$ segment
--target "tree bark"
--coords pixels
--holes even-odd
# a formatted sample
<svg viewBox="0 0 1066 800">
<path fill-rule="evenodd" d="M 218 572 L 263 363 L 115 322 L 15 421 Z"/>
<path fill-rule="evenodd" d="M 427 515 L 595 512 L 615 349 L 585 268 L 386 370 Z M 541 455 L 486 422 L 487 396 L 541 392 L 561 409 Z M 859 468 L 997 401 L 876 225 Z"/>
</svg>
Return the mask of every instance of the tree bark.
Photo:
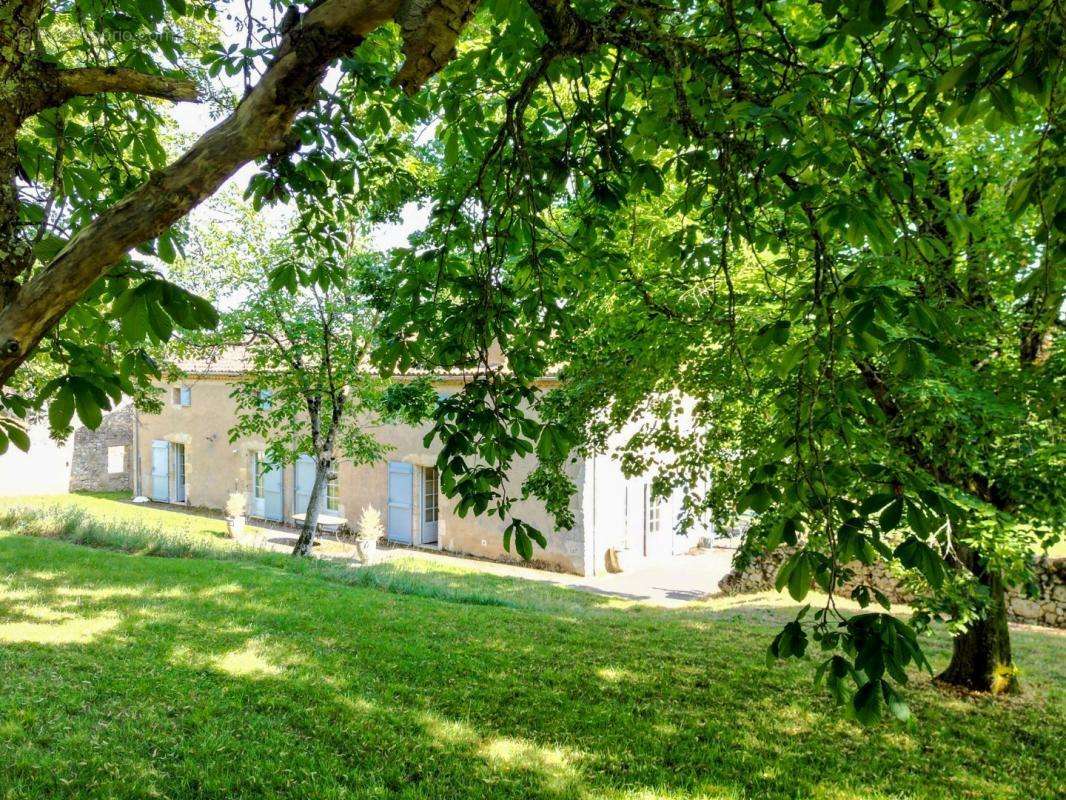
<svg viewBox="0 0 1066 800">
<path fill-rule="evenodd" d="M 987 568 L 978 554 L 973 549 L 961 547 L 960 560 L 989 592 L 990 598 L 983 617 L 971 624 L 966 631 L 954 637 L 952 658 L 947 668 L 936 679 L 942 683 L 974 691 L 998 694 L 1015 693 L 1019 691 L 1017 671 L 1013 664 L 1008 626 L 1005 588 L 999 576 Z"/>
<path fill-rule="evenodd" d="M 331 460 L 327 457 L 318 457 L 316 463 L 315 478 L 310 496 L 306 513 L 302 528 L 292 554 L 296 556 L 307 556 L 311 555 L 317 532 L 317 524 L 326 500 L 327 486 L 332 465 Z"/>
</svg>

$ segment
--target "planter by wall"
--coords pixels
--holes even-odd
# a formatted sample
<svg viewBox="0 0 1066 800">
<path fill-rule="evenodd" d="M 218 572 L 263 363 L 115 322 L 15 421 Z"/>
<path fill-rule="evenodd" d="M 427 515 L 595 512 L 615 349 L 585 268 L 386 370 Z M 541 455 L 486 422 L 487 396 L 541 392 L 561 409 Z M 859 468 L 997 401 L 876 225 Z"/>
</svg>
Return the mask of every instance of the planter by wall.
<svg viewBox="0 0 1066 800">
<path fill-rule="evenodd" d="M 371 564 L 375 560 L 378 548 L 378 544 L 377 540 L 369 539 L 356 539 L 355 544 L 356 554 L 362 564 Z"/>
</svg>

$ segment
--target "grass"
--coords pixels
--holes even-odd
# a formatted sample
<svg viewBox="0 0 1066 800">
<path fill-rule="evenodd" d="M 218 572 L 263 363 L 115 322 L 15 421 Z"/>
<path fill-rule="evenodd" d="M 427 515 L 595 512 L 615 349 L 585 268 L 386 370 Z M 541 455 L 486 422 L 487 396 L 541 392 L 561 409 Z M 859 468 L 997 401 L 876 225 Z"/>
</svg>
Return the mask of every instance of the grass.
<svg viewBox="0 0 1066 800">
<path fill-rule="evenodd" d="M 298 575 L 312 576 L 344 585 L 368 586 L 393 593 L 417 595 L 452 602 L 565 612 L 593 607 L 624 607 L 632 603 L 581 592 L 562 591 L 556 586 L 485 574 L 456 566 L 427 563 L 424 559 L 400 557 L 368 568 L 352 569 L 345 563 L 316 559 L 294 559 L 285 554 L 240 546 L 226 535 L 225 522 L 184 512 L 129 504 L 122 495 L 101 493 L 85 494 L 0 500 L 0 530 L 9 529 L 23 534 L 138 555 L 248 562 Z M 252 527 L 251 537 L 258 535 Z"/>
<path fill-rule="evenodd" d="M 1014 640 L 1026 690 L 1020 698 L 997 700 L 944 693 L 917 674 L 908 693 L 915 715 L 912 724 L 885 723 L 866 730 L 842 718 L 812 686 L 808 663 L 766 665 L 764 652 L 775 627 L 795 609 L 771 594 L 719 600 L 675 610 L 617 607 L 603 598 L 556 587 L 410 563 L 356 571 L 204 542 L 180 545 L 199 532 L 139 526 L 137 516 L 111 531 L 77 498 L 77 523 L 47 539 L 2 531 L 27 530 L 32 514 L 0 520 L 0 798 L 568 798 L 599 799 L 1055 797 L 1066 769 L 1066 637 L 1049 631 L 1015 629 Z M 43 534 L 63 511 L 39 506 L 35 533 Z M 947 662 L 947 640 L 938 636 L 927 643 L 936 667 Z M 168 547 L 148 547 L 159 532 L 172 537 Z M 177 556 L 151 559 L 114 549 Z"/>
</svg>

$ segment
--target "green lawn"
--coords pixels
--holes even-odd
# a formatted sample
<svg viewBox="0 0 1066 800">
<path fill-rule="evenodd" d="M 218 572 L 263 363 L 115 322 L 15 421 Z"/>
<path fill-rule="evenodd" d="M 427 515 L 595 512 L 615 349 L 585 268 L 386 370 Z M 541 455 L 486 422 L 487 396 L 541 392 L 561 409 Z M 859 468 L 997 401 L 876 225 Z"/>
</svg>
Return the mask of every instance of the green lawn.
<svg viewBox="0 0 1066 800">
<path fill-rule="evenodd" d="M 196 551 L 193 558 L 152 558 L 0 531 L 0 798 L 276 798 L 734 798 L 1054 797 L 1066 768 L 1066 636 L 1019 628 L 1013 636 L 1027 692 L 1017 699 L 994 700 L 945 694 L 918 675 L 908 693 L 916 717 L 912 724 L 885 723 L 867 730 L 845 720 L 810 685 L 810 664 L 766 665 L 764 653 L 775 626 L 792 609 L 770 595 L 716 601 L 679 611 L 617 607 L 595 595 L 412 563 L 354 571 L 224 550 Z M 937 666 L 946 660 L 946 639 L 928 643 Z M 99 547 L 116 544 L 82 533 L 71 534 Z"/>
</svg>

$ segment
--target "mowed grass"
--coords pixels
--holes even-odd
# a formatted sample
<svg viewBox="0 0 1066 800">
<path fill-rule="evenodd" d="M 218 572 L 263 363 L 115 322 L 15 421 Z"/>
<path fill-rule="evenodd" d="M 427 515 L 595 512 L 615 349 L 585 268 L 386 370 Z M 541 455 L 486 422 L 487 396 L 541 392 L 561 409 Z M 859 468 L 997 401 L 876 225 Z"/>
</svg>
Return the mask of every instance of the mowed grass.
<svg viewBox="0 0 1066 800">
<path fill-rule="evenodd" d="M 1015 629 L 1014 640 L 1026 690 L 1022 697 L 997 700 L 944 693 L 916 674 L 908 693 L 915 720 L 863 728 L 844 719 L 812 685 L 810 663 L 766 664 L 765 646 L 792 605 L 769 595 L 711 601 L 681 610 L 618 608 L 591 594 L 422 565 L 381 565 L 389 570 L 349 570 L 251 553 L 156 551 L 185 558 L 153 558 L 0 531 L 0 798 L 665 798 L 749 798 L 1057 797 L 1066 771 L 1066 637 L 1050 631 Z M 936 667 L 947 662 L 947 639 L 928 642 Z"/>
</svg>

